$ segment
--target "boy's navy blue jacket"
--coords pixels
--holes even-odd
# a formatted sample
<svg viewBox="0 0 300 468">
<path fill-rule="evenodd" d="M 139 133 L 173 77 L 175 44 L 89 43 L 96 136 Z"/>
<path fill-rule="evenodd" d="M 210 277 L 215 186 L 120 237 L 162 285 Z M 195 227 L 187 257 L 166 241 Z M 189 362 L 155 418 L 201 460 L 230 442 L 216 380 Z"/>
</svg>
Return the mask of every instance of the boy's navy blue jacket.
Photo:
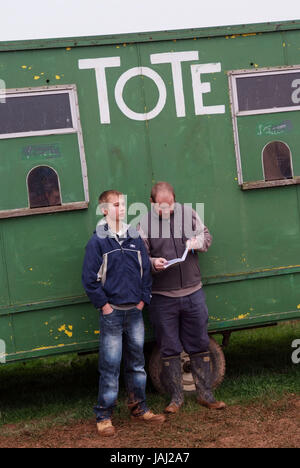
<svg viewBox="0 0 300 468">
<path fill-rule="evenodd" d="M 99 236 L 96 231 L 86 246 L 82 277 L 82 282 L 85 290 L 90 300 L 97 309 L 102 308 L 107 302 L 114 305 L 131 304 L 138 304 L 141 300 L 148 304 L 150 303 L 152 282 L 151 267 L 150 260 L 143 241 L 135 229 L 130 227 L 119 242 L 116 238 L 109 235 L 103 236 Z M 108 224 L 102 225 L 102 230 L 109 232 Z"/>
</svg>

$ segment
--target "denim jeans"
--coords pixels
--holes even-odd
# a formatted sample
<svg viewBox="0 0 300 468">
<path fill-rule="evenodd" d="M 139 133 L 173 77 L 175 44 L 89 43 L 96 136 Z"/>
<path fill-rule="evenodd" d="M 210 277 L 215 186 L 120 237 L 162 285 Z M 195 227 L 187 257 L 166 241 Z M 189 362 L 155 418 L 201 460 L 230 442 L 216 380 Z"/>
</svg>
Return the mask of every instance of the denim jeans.
<svg viewBox="0 0 300 468">
<path fill-rule="evenodd" d="M 126 310 L 113 309 L 112 313 L 105 315 L 100 310 L 100 334 L 99 357 L 99 387 L 98 402 L 94 409 L 96 416 L 98 422 L 106 419 L 110 419 L 118 396 L 120 368 L 123 353 L 125 383 L 128 396 L 128 406 L 133 415 L 142 415 L 147 411 L 145 391 L 146 391 L 146 373 L 144 369 L 145 364 L 143 351 L 144 341 L 144 325 L 142 312 L 136 308 Z"/>
</svg>

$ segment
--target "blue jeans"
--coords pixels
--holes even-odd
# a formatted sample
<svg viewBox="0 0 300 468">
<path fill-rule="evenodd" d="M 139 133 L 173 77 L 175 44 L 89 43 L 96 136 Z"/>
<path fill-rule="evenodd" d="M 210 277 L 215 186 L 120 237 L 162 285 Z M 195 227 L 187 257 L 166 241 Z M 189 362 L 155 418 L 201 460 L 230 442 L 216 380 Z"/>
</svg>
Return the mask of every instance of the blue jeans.
<svg viewBox="0 0 300 468">
<path fill-rule="evenodd" d="M 120 366 L 123 353 L 125 381 L 128 398 L 128 406 L 133 415 L 141 415 L 148 411 L 146 404 L 146 373 L 144 369 L 145 364 L 143 351 L 144 341 L 144 325 L 142 312 L 136 308 L 128 310 L 123 310 L 113 309 L 112 313 L 105 315 L 100 310 L 100 335 L 99 358 L 99 371 L 100 375 L 99 386 L 98 403 L 94 410 L 98 422 L 106 419 L 110 419 L 117 400 L 119 385 Z"/>
</svg>

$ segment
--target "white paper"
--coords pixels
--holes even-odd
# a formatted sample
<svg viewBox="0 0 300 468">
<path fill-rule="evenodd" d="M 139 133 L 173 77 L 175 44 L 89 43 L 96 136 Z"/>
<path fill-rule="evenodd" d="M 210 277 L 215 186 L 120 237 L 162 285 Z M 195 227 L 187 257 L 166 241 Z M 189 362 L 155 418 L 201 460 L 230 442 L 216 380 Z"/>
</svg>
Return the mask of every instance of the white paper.
<svg viewBox="0 0 300 468">
<path fill-rule="evenodd" d="M 184 252 L 182 257 L 181 258 L 177 258 L 169 261 L 165 264 L 164 268 L 167 268 L 175 264 L 180 263 L 185 261 L 188 251 L 188 247 L 187 247 Z"/>
</svg>

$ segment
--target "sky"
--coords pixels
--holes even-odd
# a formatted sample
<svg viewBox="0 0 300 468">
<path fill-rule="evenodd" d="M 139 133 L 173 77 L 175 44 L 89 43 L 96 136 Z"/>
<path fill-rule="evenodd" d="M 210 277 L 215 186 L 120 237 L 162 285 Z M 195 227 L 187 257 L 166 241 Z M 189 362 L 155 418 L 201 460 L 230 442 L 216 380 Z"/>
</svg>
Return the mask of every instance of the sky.
<svg viewBox="0 0 300 468">
<path fill-rule="evenodd" d="M 143 0 L 54 0 L 43 2 L 39 0 L 0 0 L 0 16 L 1 20 L 0 41 L 19 40 L 64 37 L 100 35 L 152 31 L 207 27 L 214 26 L 280 21 L 300 19 L 300 0 L 286 0 L 282 2 L 275 0 Z"/>
</svg>

